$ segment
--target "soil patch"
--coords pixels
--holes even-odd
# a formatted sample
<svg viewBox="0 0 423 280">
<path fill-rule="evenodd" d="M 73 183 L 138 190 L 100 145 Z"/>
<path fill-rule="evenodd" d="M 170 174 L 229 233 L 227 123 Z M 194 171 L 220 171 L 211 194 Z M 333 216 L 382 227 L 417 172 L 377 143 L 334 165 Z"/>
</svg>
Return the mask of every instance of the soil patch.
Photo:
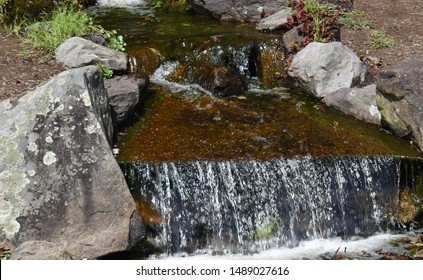
<svg viewBox="0 0 423 280">
<path fill-rule="evenodd" d="M 370 22 L 370 27 L 360 30 L 342 29 L 342 42 L 353 50 L 370 68 L 373 74 L 377 74 L 379 70 L 388 66 L 399 62 L 419 54 L 423 55 L 423 22 L 421 19 L 421 12 L 423 9 L 423 1 L 419 0 L 356 0 L 354 10 L 366 13 L 367 18 Z M 397 41 L 397 45 L 391 48 L 373 49 L 366 44 L 371 39 L 371 29 L 379 29 L 383 31 L 390 37 Z"/>
<path fill-rule="evenodd" d="M 64 67 L 60 64 L 52 60 L 41 63 L 39 57 L 26 57 L 20 54 L 21 47 L 19 38 L 13 35 L 1 32 L 0 35 L 0 100 L 6 99 L 19 96 L 28 90 L 48 80 L 53 76 L 64 70 Z"/>
</svg>

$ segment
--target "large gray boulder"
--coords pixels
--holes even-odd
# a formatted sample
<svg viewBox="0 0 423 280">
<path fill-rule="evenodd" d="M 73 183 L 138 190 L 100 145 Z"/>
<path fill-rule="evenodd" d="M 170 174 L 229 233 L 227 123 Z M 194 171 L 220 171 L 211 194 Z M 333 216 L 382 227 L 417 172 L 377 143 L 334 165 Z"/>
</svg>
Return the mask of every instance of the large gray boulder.
<svg viewBox="0 0 423 280">
<path fill-rule="evenodd" d="M 213 0 L 186 0 L 195 12 L 208 15 L 220 20 L 230 21 L 229 20 L 239 21 L 258 22 L 261 18 L 260 11 L 263 10 L 265 14 L 269 16 L 279 11 L 284 8 L 288 7 L 288 0 Z"/>
<path fill-rule="evenodd" d="M 8 100 L 0 102 L 0 240 L 5 241 L 15 249 L 12 257 L 16 259 L 92 259 L 111 253 L 128 249 L 132 246 L 130 236 L 130 221 L 135 209 L 133 200 L 121 171 L 111 151 L 112 126 L 107 97 L 100 71 L 94 65 L 62 72 L 45 84 L 27 93 L 17 100 Z"/>
<path fill-rule="evenodd" d="M 381 125 L 381 115 L 378 109 L 376 102 L 376 86 L 372 84 L 362 88 L 343 88 L 336 91 L 328 94 L 324 97 L 322 101 L 327 105 L 336 109 L 346 114 L 354 117 L 359 120 L 369 123 L 377 125 Z"/>
<path fill-rule="evenodd" d="M 95 43 L 86 39 L 78 37 L 72 37 L 60 45 L 55 51 L 56 60 L 69 68 L 76 68 L 91 65 L 96 65 L 100 64 L 109 69 L 119 71 L 126 71 L 128 67 L 128 58 L 127 54 L 109 48 Z"/>
<path fill-rule="evenodd" d="M 367 68 L 352 50 L 345 46 L 341 42 L 323 43 L 312 42 L 302 50 L 296 54 L 288 71 L 288 75 L 294 79 L 295 83 L 307 92 L 317 97 L 323 97 L 330 93 L 343 88 L 348 88 L 362 85 L 366 80 L 368 73 Z"/>
<path fill-rule="evenodd" d="M 391 130 L 401 137 L 411 135 L 414 139 L 422 151 L 423 149 L 423 56 L 418 56 L 406 60 L 398 64 L 389 67 L 379 72 L 376 83 L 377 87 L 377 104 L 381 112 L 383 121 L 388 125 Z"/>
</svg>

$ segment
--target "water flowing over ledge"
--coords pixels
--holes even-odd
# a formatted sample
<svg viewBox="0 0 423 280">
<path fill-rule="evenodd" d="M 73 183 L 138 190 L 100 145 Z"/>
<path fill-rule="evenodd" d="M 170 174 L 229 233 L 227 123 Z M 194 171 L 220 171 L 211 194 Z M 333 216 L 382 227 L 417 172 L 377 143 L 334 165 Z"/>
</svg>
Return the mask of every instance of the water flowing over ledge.
<svg viewBox="0 0 423 280">
<path fill-rule="evenodd" d="M 97 0 L 97 4 L 100 6 L 113 7 L 123 7 L 141 5 L 145 5 L 147 4 L 146 1 L 142 0 Z"/>
<path fill-rule="evenodd" d="M 415 189 L 417 181 L 422 181 L 423 160 L 398 157 L 380 156 L 382 157 L 339 157 L 323 158 L 301 157 L 268 161 L 229 161 L 217 162 L 205 161 L 154 163 L 127 162 L 121 164 L 135 198 L 149 207 L 152 218 L 144 217 L 148 231 L 148 241 L 154 252 L 173 254 L 183 252 L 191 253 L 208 251 L 214 254 L 239 253 L 245 254 L 256 253 L 271 248 L 296 247 L 301 241 L 338 237 L 346 239 L 356 236 L 367 237 L 379 232 L 387 232 L 395 228 L 395 216 L 399 203 L 399 191 L 405 188 Z"/>
</svg>

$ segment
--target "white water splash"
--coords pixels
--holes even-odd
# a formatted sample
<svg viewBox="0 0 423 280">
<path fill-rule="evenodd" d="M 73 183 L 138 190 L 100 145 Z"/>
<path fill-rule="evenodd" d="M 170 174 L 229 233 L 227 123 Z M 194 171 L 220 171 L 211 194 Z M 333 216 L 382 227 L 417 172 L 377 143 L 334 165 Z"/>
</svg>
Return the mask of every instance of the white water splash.
<svg viewBox="0 0 423 280">
<path fill-rule="evenodd" d="M 113 7 L 121 7 L 132 6 L 145 5 L 147 4 L 146 1 L 140 0 L 97 0 L 97 4 L 100 6 Z"/>
<path fill-rule="evenodd" d="M 207 95 L 211 97 L 213 96 L 213 93 L 209 91 L 197 84 L 190 84 L 186 85 L 174 82 L 167 80 L 167 77 L 179 66 L 179 62 L 165 62 L 156 70 L 150 78 L 150 82 L 167 87 L 172 93 L 178 93 L 182 92 L 190 94 L 198 94 L 198 93 Z"/>
<path fill-rule="evenodd" d="M 216 256 L 205 252 L 200 252 L 190 255 L 182 253 L 171 256 L 165 255 L 151 258 L 155 258 L 173 260 L 191 259 L 192 260 L 217 260 L 221 259 L 236 260 L 317 260 L 325 256 L 329 258 L 335 255 L 352 258 L 361 259 L 376 259 L 381 256 L 377 253 L 381 251 L 387 252 L 390 251 L 397 251 L 396 247 L 392 245 L 393 241 L 409 237 L 409 235 L 405 234 L 396 235 L 392 234 L 377 234 L 366 239 L 358 238 L 355 240 L 345 241 L 340 238 L 326 239 L 317 239 L 310 241 L 301 241 L 298 246 L 291 248 L 274 248 L 263 251 L 259 253 L 250 255 L 236 254 L 232 254 Z"/>
<path fill-rule="evenodd" d="M 281 96 L 281 98 L 285 99 L 289 99 L 290 97 L 290 92 L 289 88 L 283 87 L 277 87 L 271 88 L 269 89 L 264 87 L 260 81 L 256 78 L 251 78 L 248 87 L 248 92 L 256 94 L 277 94 Z"/>
</svg>

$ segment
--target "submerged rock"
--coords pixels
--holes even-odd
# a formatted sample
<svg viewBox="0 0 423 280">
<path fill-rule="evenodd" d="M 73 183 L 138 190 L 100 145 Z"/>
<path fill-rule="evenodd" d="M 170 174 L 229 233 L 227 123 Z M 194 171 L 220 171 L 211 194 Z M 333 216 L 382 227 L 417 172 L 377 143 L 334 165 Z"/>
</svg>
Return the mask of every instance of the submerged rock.
<svg viewBox="0 0 423 280">
<path fill-rule="evenodd" d="M 221 97 L 236 96 L 242 94 L 247 88 L 247 84 L 245 78 L 234 70 L 228 67 L 205 62 L 196 62 L 194 63 L 180 64 L 169 77 L 170 78 L 175 81 L 183 83 L 196 83 L 215 94 L 216 96 Z"/>
<path fill-rule="evenodd" d="M 143 47 L 130 50 L 128 54 L 130 57 L 131 72 L 138 73 L 144 73 L 150 75 L 154 73 L 165 60 L 165 57 L 161 54 L 159 50 L 151 47 Z"/>
<path fill-rule="evenodd" d="M 419 56 L 411 58 L 400 63 L 389 67 L 381 71 L 377 77 L 377 103 L 381 111 L 383 119 L 386 123 L 398 136 L 403 137 L 411 134 L 422 151 L 423 149 L 423 56 Z"/>
<path fill-rule="evenodd" d="M 0 199 L 0 220 L 1 226 L 0 239 L 5 241 L 16 249 L 12 255 L 13 259 L 93 259 L 113 252 L 126 250 L 132 246 L 129 239 L 130 223 L 135 207 L 124 178 L 110 148 L 112 136 L 112 126 L 106 92 L 104 88 L 101 73 L 94 65 L 70 70 L 61 73 L 45 84 L 27 93 L 16 101 L 8 100 L 0 102 L 0 185 L 2 192 Z"/>
<path fill-rule="evenodd" d="M 319 43 L 313 42 L 308 45 L 302 50 L 296 54 L 289 69 L 288 74 L 294 79 L 296 83 L 306 91 L 317 97 L 323 97 L 332 92 L 344 88 L 348 88 L 360 85 L 364 83 L 367 77 L 367 67 L 361 61 L 354 52 L 340 42 L 324 43 Z"/>
</svg>

